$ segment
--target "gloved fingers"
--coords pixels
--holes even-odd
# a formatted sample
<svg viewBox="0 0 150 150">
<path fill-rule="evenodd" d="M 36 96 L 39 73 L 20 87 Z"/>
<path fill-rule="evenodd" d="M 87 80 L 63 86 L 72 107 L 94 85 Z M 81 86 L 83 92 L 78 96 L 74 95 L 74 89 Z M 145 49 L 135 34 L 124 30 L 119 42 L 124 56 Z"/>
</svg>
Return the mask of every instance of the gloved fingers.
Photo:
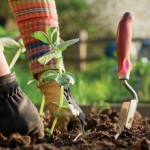
<svg viewBox="0 0 150 150">
<path fill-rule="evenodd" d="M 33 135 L 36 136 L 39 140 L 44 138 L 44 128 L 39 125 L 34 129 L 34 128 L 29 129 L 32 130 L 28 132 L 28 135 L 32 135 L 31 136 Z"/>
<path fill-rule="evenodd" d="M 41 122 L 35 125 L 36 127 L 35 132 L 34 130 L 32 131 L 36 133 L 37 138 L 39 139 L 43 139 L 44 137 L 44 126 L 41 120 L 39 121 Z"/>
<path fill-rule="evenodd" d="M 44 130 L 42 129 L 41 128 L 37 134 L 38 139 L 43 139 L 44 137 Z"/>
<path fill-rule="evenodd" d="M 80 113 L 78 117 L 80 120 L 83 127 L 83 129 L 86 124 L 87 124 L 85 120 L 85 114 L 84 113 Z"/>
<path fill-rule="evenodd" d="M 74 129 L 77 128 L 81 130 L 83 130 L 83 127 L 80 120 L 77 116 L 72 115 L 72 116 L 68 125 L 68 129 L 69 131 Z"/>
<path fill-rule="evenodd" d="M 60 131 L 63 132 L 67 132 L 68 130 L 67 129 L 70 119 L 68 116 L 65 116 L 58 118 L 56 125 L 56 127 L 55 128 Z"/>
</svg>

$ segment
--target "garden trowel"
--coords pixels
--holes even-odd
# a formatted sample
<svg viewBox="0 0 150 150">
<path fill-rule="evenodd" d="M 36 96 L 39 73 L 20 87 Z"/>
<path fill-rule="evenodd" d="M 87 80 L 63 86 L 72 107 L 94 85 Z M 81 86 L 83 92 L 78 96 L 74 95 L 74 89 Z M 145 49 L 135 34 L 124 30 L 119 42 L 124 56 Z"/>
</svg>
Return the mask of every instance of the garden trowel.
<svg viewBox="0 0 150 150">
<path fill-rule="evenodd" d="M 133 17 L 131 13 L 129 12 L 127 12 L 121 17 L 118 28 L 116 44 L 117 44 L 117 50 L 118 68 L 118 76 L 119 80 L 123 83 L 124 87 L 132 94 L 133 98 L 133 99 L 126 100 L 122 102 L 122 104 L 119 119 L 119 124 L 121 128 L 121 132 L 124 128 L 124 127 L 129 129 L 132 127 L 132 123 L 134 118 L 134 116 L 137 106 L 138 102 L 138 98 L 136 93 L 132 87 L 128 84 L 127 80 L 129 80 L 129 75 L 131 70 L 130 53 L 131 44 L 132 38 L 132 29 Z"/>
</svg>

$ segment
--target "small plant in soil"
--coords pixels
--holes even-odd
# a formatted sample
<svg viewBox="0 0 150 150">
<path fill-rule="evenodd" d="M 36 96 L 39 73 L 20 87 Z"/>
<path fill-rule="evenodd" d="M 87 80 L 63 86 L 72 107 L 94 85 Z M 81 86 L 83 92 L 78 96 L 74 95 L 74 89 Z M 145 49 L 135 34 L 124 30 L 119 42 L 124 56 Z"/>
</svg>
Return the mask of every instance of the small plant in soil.
<svg viewBox="0 0 150 150">
<path fill-rule="evenodd" d="M 54 102 L 57 106 L 58 104 L 58 109 L 55 113 L 55 118 L 53 121 L 51 129 L 47 129 L 51 136 L 52 135 L 56 124 L 58 119 L 61 115 L 62 108 L 70 108 L 73 114 L 75 115 L 79 115 L 79 112 L 71 107 L 73 106 L 67 103 L 69 102 L 67 102 L 63 100 L 64 86 L 68 84 L 72 85 L 75 83 L 75 79 L 74 75 L 68 72 L 65 72 L 65 70 L 63 66 L 63 61 L 62 53 L 66 50 L 68 46 L 72 45 L 79 41 L 79 39 L 74 39 L 66 41 L 61 40 L 60 42 L 56 41 L 58 40 L 58 28 L 56 27 L 47 27 L 46 30 L 46 32 L 38 31 L 31 34 L 31 36 L 51 46 L 52 48 L 52 50 L 51 50 L 42 56 L 38 59 L 39 63 L 43 65 L 46 65 L 50 60 L 55 59 L 58 65 L 58 71 L 50 70 L 46 71 L 41 75 L 40 80 L 42 81 L 46 81 L 50 82 L 55 81 L 60 85 L 60 99 L 59 103 Z M 40 114 L 44 113 L 43 112 L 44 104 L 44 99 L 43 97 L 41 104 L 40 110 Z"/>
</svg>

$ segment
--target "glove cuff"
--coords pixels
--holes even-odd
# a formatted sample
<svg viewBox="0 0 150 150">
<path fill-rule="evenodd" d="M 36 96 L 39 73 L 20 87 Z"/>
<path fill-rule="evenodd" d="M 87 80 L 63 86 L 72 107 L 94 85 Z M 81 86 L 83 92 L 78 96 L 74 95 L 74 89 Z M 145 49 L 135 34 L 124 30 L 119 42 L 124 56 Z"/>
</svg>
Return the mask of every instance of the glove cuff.
<svg viewBox="0 0 150 150">
<path fill-rule="evenodd" d="M 0 86 L 8 84 L 13 82 L 16 81 L 16 76 L 14 72 L 9 74 L 8 74 L 1 77 L 0 78 Z"/>
<path fill-rule="evenodd" d="M 47 70 L 51 69 L 54 70 L 58 70 L 58 65 L 55 59 L 53 59 L 46 64 L 45 66 L 41 65 L 38 61 L 38 58 L 49 51 L 52 50 L 52 47 L 32 37 L 31 38 L 31 33 L 33 33 L 37 31 L 41 31 L 45 32 L 45 30 L 47 26 L 52 27 L 58 27 L 58 21 L 56 8 L 54 0 L 9 0 L 9 3 L 15 18 L 17 22 L 22 39 L 23 39 L 26 50 L 27 55 L 30 62 L 30 69 L 34 77 L 37 73 Z"/>
<path fill-rule="evenodd" d="M 54 81 L 52 82 L 45 82 L 39 83 L 37 87 L 39 88 L 44 95 L 45 96 L 45 100 L 48 105 L 53 102 L 59 102 L 60 98 L 60 86 Z"/>
</svg>

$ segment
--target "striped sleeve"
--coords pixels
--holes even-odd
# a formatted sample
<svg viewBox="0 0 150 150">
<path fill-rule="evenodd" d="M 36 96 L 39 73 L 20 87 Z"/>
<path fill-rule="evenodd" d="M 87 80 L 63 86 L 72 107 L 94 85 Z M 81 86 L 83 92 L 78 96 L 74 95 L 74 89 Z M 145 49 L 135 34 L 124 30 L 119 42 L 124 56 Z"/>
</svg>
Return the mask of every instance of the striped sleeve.
<svg viewBox="0 0 150 150">
<path fill-rule="evenodd" d="M 30 69 L 33 75 L 33 76 L 38 73 L 50 69 L 58 70 L 58 65 L 55 59 L 53 59 L 44 66 L 42 65 L 38 62 L 38 58 L 49 51 L 52 50 L 52 47 L 32 37 L 31 38 L 31 33 L 38 31 L 43 31 L 44 33 L 47 26 L 52 27 L 59 27 L 58 22 L 57 12 L 56 10 L 55 1 L 53 0 L 9 0 L 9 4 L 16 20 L 22 38 L 26 48 L 28 59 L 29 59 Z M 59 42 L 59 38 L 58 36 L 58 40 Z"/>
</svg>

